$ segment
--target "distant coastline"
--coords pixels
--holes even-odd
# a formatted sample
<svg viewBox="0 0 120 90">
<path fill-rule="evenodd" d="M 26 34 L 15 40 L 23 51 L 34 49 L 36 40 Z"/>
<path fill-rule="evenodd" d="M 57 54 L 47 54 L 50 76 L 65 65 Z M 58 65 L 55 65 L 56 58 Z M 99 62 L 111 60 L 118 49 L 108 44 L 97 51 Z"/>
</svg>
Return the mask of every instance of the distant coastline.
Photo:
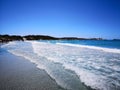
<svg viewBox="0 0 120 90">
<path fill-rule="evenodd" d="M 46 35 L 28 35 L 24 36 L 16 35 L 9 35 L 5 34 L 7 35 L 0 35 L 0 43 L 4 42 L 2 43 L 12 41 L 18 41 L 31 40 L 104 40 L 106 39 L 100 38 L 85 38 L 71 37 L 54 37 Z M 112 39 L 115 40 L 120 40 L 120 39 Z"/>
</svg>

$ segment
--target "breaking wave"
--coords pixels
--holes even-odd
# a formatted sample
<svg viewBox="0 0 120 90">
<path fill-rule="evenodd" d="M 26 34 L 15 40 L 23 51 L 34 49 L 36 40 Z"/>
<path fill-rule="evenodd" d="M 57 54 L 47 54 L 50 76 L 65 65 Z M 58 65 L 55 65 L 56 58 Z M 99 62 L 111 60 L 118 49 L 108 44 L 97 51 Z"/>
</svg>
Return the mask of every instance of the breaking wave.
<svg viewBox="0 0 120 90">
<path fill-rule="evenodd" d="M 83 48 L 87 48 L 92 49 L 101 50 L 106 52 L 119 53 L 120 53 L 120 49 L 114 49 L 101 47 L 94 46 L 82 45 L 73 44 L 65 43 L 57 43 L 55 44 L 64 45 L 71 46 Z"/>
<path fill-rule="evenodd" d="M 2 46 L 2 48 L 4 48 L 10 52 L 16 55 L 21 56 L 29 60 L 37 65 L 37 67 L 45 70 L 59 85 L 69 90 L 89 90 L 87 87 L 83 85 L 83 83 L 88 86 L 89 86 L 94 89 L 99 90 L 119 90 L 120 88 L 120 53 L 119 49 L 113 49 L 97 47 L 92 46 L 78 45 L 73 44 L 53 43 L 49 43 L 33 41 L 27 41 L 25 42 L 11 42 L 7 44 Z"/>
</svg>

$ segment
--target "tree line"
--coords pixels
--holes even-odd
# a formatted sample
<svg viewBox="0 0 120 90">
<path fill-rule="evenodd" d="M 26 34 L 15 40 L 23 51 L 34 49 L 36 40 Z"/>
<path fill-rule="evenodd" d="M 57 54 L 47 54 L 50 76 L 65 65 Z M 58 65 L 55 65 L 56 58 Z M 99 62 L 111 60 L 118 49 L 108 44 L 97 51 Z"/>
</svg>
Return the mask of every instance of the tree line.
<svg viewBox="0 0 120 90">
<path fill-rule="evenodd" d="M 49 36 L 47 35 L 28 35 L 24 36 L 16 35 L 9 35 L 5 34 L 7 35 L 0 35 L 0 42 L 5 42 L 14 41 L 18 41 L 31 40 L 104 40 L 101 38 L 84 38 L 70 37 L 61 37 L 61 38 Z"/>
</svg>

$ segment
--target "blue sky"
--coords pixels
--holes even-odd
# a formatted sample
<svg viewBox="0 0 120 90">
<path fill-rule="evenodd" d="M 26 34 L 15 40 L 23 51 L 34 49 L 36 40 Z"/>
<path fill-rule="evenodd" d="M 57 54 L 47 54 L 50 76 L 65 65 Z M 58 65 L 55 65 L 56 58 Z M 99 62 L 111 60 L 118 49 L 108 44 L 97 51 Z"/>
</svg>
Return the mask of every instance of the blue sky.
<svg viewBox="0 0 120 90">
<path fill-rule="evenodd" d="M 38 34 L 49 35 L 53 36 L 62 37 L 66 36 L 79 37 L 87 37 L 85 38 L 94 37 L 99 37 L 111 39 L 114 38 L 120 38 L 120 0 L 0 0 L 0 34 L 10 34 L 19 35 Z"/>
</svg>

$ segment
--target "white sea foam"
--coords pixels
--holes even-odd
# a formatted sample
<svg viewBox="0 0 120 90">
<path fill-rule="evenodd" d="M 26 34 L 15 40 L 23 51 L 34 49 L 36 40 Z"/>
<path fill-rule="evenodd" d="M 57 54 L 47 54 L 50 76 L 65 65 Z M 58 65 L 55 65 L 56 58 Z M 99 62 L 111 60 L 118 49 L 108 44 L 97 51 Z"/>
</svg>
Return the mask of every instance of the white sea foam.
<svg viewBox="0 0 120 90">
<path fill-rule="evenodd" d="M 54 79 L 55 79 L 58 84 L 63 87 L 72 90 L 88 90 L 84 87 L 80 86 L 81 83 L 79 82 L 77 78 L 73 73 L 66 71 L 67 69 L 74 71 L 79 77 L 80 81 L 81 81 L 86 85 L 91 87 L 95 89 L 104 90 L 119 90 L 120 86 L 120 78 L 119 80 L 120 74 L 119 70 L 120 66 L 120 57 L 119 53 L 114 53 L 111 51 L 113 53 L 108 53 L 109 51 L 104 51 L 99 48 L 100 49 L 95 49 L 90 47 L 82 46 L 78 45 L 77 47 L 73 45 L 60 44 L 54 44 L 42 42 L 31 41 L 27 41 L 22 43 L 16 42 L 7 44 L 2 47 L 5 48 L 11 52 L 12 53 L 16 55 L 24 57 L 37 65 L 37 67 L 43 69 Z"/>
<path fill-rule="evenodd" d="M 93 49 L 100 50 L 107 52 L 118 53 L 120 53 L 120 49 L 116 49 L 106 48 L 94 46 L 82 45 L 73 44 L 65 43 L 57 43 L 55 44 L 64 45 L 76 47 L 85 48 Z"/>
<path fill-rule="evenodd" d="M 97 75 L 93 73 L 88 70 L 84 69 L 81 69 L 77 67 L 67 64 L 66 64 L 63 66 L 67 69 L 69 69 L 75 71 L 78 76 L 79 76 L 80 80 L 86 84 L 86 85 L 90 86 L 95 89 L 96 89 L 100 90 L 98 89 L 103 90 L 111 90 L 110 87 L 111 86 L 108 86 L 107 82 L 105 77 L 98 75 Z"/>
<path fill-rule="evenodd" d="M 112 74 L 112 73 L 118 71 L 116 68 L 120 67 L 120 65 L 117 65 L 113 67 L 115 68 L 111 68 L 111 64 L 116 64 L 115 62 L 119 62 L 119 55 L 113 54 L 114 53 L 113 52 L 116 53 L 116 51 L 110 51 L 111 49 L 106 49 L 109 50 L 109 51 L 101 52 L 101 49 L 104 50 L 104 48 L 94 47 L 96 48 L 89 46 L 80 46 L 82 47 L 78 46 L 77 49 L 75 45 L 75 47 L 68 47 L 68 45 L 64 46 L 66 45 L 56 44 L 58 45 L 48 43 L 38 42 L 32 42 L 32 45 L 34 49 L 34 52 L 38 54 L 40 56 L 46 56 L 46 57 L 48 60 L 63 64 L 63 66 L 67 69 L 69 69 L 73 71 L 79 76 L 81 81 L 87 85 L 90 86 L 95 89 L 105 90 L 109 90 L 116 89 L 120 86 L 120 84 L 117 84 L 118 85 L 117 87 L 116 84 L 120 81 L 114 81 L 114 79 L 108 77 Z M 120 79 L 116 76 L 111 76 L 114 78 Z M 114 87 L 112 84 L 115 84 L 115 85 Z M 113 53 L 109 53 L 107 52 L 111 52 Z M 114 59 L 114 63 L 112 60 Z"/>
<path fill-rule="evenodd" d="M 41 56 L 41 57 L 34 53 L 30 42 L 26 41 L 28 42 L 19 43 L 19 42 L 14 43 L 14 46 L 13 43 L 10 43 L 3 46 L 1 47 L 6 49 L 13 54 L 26 58 L 26 59 L 31 61 L 31 62 L 36 64 L 37 68 L 44 69 L 58 84 L 59 85 L 69 90 L 74 90 L 72 89 L 78 90 L 83 89 L 81 90 L 86 90 L 85 88 L 87 87 L 83 86 L 82 86 L 76 75 L 71 73 L 71 72 L 66 71 L 62 65 L 55 63 L 52 62 L 46 59 L 45 57 Z M 37 42 L 33 42 L 31 43 L 35 43 Z"/>
<path fill-rule="evenodd" d="M 31 52 L 31 48 L 28 47 L 31 46 L 27 43 L 25 42 L 30 42 L 28 41 L 24 42 L 23 44 L 23 42 L 19 42 L 15 41 L 13 42 L 9 42 L 9 43 L 2 46 L 2 48 L 8 49 L 7 50 L 7 51 L 17 56 L 23 57 L 27 60 L 28 60 L 33 63 L 37 63 L 37 60 L 34 59 L 35 56 L 33 55 L 32 55 L 33 54 L 29 52 Z M 42 66 L 41 64 L 41 69 L 44 69 Z M 29 55 L 30 53 L 31 55 Z M 24 50 L 24 51 L 23 52 L 23 50 Z M 40 66 L 39 67 L 40 69 Z"/>
</svg>

